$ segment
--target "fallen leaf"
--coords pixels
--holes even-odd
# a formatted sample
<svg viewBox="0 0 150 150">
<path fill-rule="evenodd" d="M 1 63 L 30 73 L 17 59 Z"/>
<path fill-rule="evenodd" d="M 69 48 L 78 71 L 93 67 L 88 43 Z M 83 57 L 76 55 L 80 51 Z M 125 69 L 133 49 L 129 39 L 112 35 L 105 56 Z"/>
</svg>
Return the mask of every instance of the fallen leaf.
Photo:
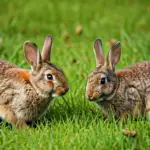
<svg viewBox="0 0 150 150">
<path fill-rule="evenodd" d="M 62 35 L 63 39 L 66 40 L 70 39 L 70 36 L 68 32 L 64 32 Z"/>
<path fill-rule="evenodd" d="M 112 46 L 117 42 L 117 40 L 112 38 L 113 39 L 110 39 L 107 43 L 107 45 L 111 47 Z"/>
<path fill-rule="evenodd" d="M 75 31 L 75 32 L 77 35 L 81 35 L 83 31 L 83 29 L 82 25 L 77 25 Z"/>
<path fill-rule="evenodd" d="M 136 131 L 131 131 L 131 135 L 132 137 L 136 136 Z"/>
<path fill-rule="evenodd" d="M 136 136 L 137 133 L 135 132 L 137 131 L 126 129 L 124 131 L 123 129 L 123 134 L 127 136 L 132 136 L 132 137 Z"/>
<path fill-rule="evenodd" d="M 80 75 L 83 79 L 85 77 L 83 73 L 80 74 Z"/>
<path fill-rule="evenodd" d="M 72 63 L 75 63 L 73 64 L 77 63 L 77 59 L 73 58 Z"/>
</svg>

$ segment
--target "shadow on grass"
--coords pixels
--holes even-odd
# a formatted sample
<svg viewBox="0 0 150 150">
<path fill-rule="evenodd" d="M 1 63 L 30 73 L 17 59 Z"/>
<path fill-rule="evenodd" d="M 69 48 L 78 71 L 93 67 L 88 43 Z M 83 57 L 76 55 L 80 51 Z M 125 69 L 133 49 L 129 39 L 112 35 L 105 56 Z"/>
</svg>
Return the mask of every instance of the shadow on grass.
<svg viewBox="0 0 150 150">
<path fill-rule="evenodd" d="M 145 116 L 137 118 L 136 118 L 129 116 L 124 120 L 125 119 L 116 119 L 114 115 L 112 114 L 107 118 L 105 118 L 100 109 L 100 108 L 93 104 L 88 102 L 86 99 L 85 102 L 81 103 L 77 103 L 65 101 L 65 103 L 64 103 L 61 101 L 58 102 L 58 101 L 53 104 L 45 115 L 45 116 L 35 123 L 34 121 L 34 124 L 38 125 L 42 124 L 44 125 L 48 124 L 50 127 L 52 122 L 53 124 L 62 123 L 69 121 L 73 124 L 78 122 L 84 124 L 84 126 L 88 126 L 92 124 L 94 121 L 94 124 L 102 123 L 112 125 L 112 124 L 116 125 L 120 125 L 125 126 L 134 122 L 147 121 L 146 117 Z"/>
<path fill-rule="evenodd" d="M 63 101 L 59 97 L 59 100 L 58 100 L 52 104 L 48 110 L 45 115 L 38 120 L 34 121 L 29 121 L 28 120 L 27 125 L 32 128 L 36 128 L 38 126 L 43 125 L 43 126 L 47 125 L 51 126 L 51 124 L 63 123 L 68 121 L 72 123 L 73 124 L 78 122 L 84 124 L 84 126 L 88 126 L 92 124 L 94 121 L 94 124 L 103 123 L 108 125 L 115 124 L 113 125 L 117 125 L 121 124 L 123 126 L 129 123 L 140 121 L 147 121 L 145 116 L 137 119 L 133 117 L 129 116 L 128 116 L 126 120 L 122 119 L 116 119 L 112 113 L 108 118 L 106 118 L 104 117 L 101 110 L 100 110 L 98 106 L 88 102 L 85 98 L 81 103 L 75 103 L 72 98 L 72 101 L 66 101 L 63 97 Z M 7 127 L 8 129 L 12 129 L 12 125 L 9 123 L 0 118 L 0 125 L 3 126 Z"/>
</svg>

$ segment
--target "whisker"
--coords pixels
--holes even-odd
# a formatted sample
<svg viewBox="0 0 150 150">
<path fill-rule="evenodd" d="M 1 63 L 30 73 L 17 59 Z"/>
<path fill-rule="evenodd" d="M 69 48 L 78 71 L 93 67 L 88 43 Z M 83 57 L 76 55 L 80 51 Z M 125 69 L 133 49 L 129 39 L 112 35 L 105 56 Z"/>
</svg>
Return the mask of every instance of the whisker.
<svg viewBox="0 0 150 150">
<path fill-rule="evenodd" d="M 70 106 L 69 105 L 63 96 L 62 97 L 62 98 L 66 104 L 69 109 L 70 109 Z"/>
</svg>

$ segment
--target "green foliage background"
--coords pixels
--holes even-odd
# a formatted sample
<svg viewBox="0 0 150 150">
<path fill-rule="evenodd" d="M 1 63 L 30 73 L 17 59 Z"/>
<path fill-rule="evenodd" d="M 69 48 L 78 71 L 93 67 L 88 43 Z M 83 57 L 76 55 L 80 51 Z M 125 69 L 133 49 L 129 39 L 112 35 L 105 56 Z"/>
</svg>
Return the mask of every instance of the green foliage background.
<svg viewBox="0 0 150 150">
<path fill-rule="evenodd" d="M 51 34 L 53 37 L 52 62 L 61 68 L 62 68 L 66 75 L 70 86 L 70 90 L 64 99 L 58 97 L 51 106 L 45 117 L 41 120 L 36 129 L 32 128 L 24 130 L 10 130 L 3 125 L 0 127 L 0 149 L 53 149 L 72 149 L 76 150 L 81 149 L 85 150 L 116 149 L 150 149 L 150 123 L 142 117 L 138 122 L 129 118 L 126 122 L 120 121 L 115 121 L 111 116 L 108 120 L 104 120 L 102 116 L 101 111 L 98 106 L 91 103 L 85 98 L 85 88 L 88 74 L 92 71 L 95 66 L 95 61 L 93 51 L 93 43 L 96 38 L 101 38 L 103 42 L 103 48 L 106 55 L 109 49 L 108 40 L 115 39 L 121 42 L 122 46 L 122 54 L 120 63 L 116 68 L 121 68 L 127 65 L 144 60 L 150 60 L 150 2 L 147 0 L 130 0 L 122 1 L 116 0 L 112 1 L 98 0 L 79 0 L 66 0 L 62 1 L 52 0 L 28 0 L 24 1 L 18 0 L 0 0 L 0 58 L 10 61 L 24 68 L 29 68 L 29 65 L 27 64 L 23 55 L 23 49 L 22 49 L 24 41 L 30 40 L 36 43 L 41 50 L 44 39 L 47 34 Z M 136 130 L 138 136 L 134 137 L 125 137 L 121 131 L 125 128 Z M 83 28 L 83 32 L 81 35 L 77 35 L 75 31 L 76 27 L 80 24 Z M 66 35 L 70 37 L 65 40 Z"/>
</svg>

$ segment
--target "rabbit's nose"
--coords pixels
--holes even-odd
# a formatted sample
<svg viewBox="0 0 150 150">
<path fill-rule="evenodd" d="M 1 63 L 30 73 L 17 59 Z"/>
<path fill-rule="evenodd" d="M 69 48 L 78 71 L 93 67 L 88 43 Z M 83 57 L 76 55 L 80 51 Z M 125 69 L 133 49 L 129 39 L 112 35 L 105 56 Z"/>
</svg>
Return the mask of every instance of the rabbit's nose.
<svg viewBox="0 0 150 150">
<path fill-rule="evenodd" d="M 86 96 L 89 100 L 92 100 L 92 96 L 94 96 L 90 93 L 87 93 Z"/>
<path fill-rule="evenodd" d="M 99 97 L 99 93 L 97 92 L 93 92 L 95 93 L 89 93 L 87 94 L 87 98 L 91 101 L 97 100 Z"/>
<path fill-rule="evenodd" d="M 55 90 L 55 93 L 57 93 L 57 95 L 62 96 L 66 94 L 68 92 L 69 88 L 59 87 L 61 86 L 57 87 Z"/>
<path fill-rule="evenodd" d="M 69 88 L 65 88 L 67 89 L 64 89 L 64 91 L 62 91 L 61 95 L 64 95 L 68 92 Z"/>
</svg>

